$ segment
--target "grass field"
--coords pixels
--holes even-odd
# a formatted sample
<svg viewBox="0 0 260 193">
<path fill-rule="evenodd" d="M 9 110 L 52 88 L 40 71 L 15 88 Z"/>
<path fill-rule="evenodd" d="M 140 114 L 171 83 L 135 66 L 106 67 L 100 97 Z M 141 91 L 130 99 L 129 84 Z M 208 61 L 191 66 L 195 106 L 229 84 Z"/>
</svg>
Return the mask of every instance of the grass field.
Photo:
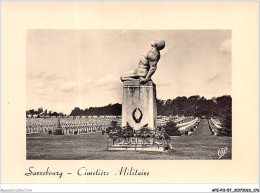
<svg viewBox="0 0 260 193">
<path fill-rule="evenodd" d="M 108 151 L 106 141 L 107 136 L 100 133 L 96 133 L 85 135 L 49 135 L 45 133 L 42 133 L 27 135 L 27 159 L 44 160 L 148 160 L 185 160 L 194 159 L 199 160 L 222 159 L 232 159 L 232 137 L 223 137 L 211 135 L 206 118 L 202 119 L 198 127 L 191 135 L 187 136 L 172 137 L 171 143 L 173 147 L 173 150 L 168 152 L 155 152 L 133 151 Z M 219 148 L 224 148 L 227 147 L 227 152 L 223 157 L 219 158 L 218 153 Z"/>
</svg>

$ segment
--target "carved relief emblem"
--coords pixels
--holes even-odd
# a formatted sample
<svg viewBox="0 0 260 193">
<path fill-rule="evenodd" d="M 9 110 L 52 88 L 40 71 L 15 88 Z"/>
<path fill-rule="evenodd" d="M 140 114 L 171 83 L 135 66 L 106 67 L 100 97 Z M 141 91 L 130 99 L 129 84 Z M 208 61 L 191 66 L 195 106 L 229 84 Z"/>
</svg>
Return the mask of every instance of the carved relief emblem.
<svg viewBox="0 0 260 193">
<path fill-rule="evenodd" d="M 143 115 L 142 111 L 138 108 L 137 108 L 133 111 L 132 116 L 133 118 L 136 123 L 140 123 L 143 116 Z"/>
</svg>

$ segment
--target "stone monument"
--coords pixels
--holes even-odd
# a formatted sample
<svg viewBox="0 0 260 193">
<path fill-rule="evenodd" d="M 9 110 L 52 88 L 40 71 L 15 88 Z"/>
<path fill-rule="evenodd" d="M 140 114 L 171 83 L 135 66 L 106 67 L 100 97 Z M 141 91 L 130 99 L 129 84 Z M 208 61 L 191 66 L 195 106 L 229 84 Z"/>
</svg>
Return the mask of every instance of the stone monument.
<svg viewBox="0 0 260 193">
<path fill-rule="evenodd" d="M 154 83 L 150 80 L 145 83 L 141 84 L 139 80 L 134 80 L 132 81 L 125 81 L 123 86 L 123 90 L 122 121 L 122 127 L 126 126 L 127 123 L 136 130 L 138 130 L 143 126 L 147 124 L 148 124 L 149 129 L 155 130 L 156 126 L 157 111 L 156 100 L 156 88 Z"/>
<path fill-rule="evenodd" d="M 160 52 L 165 46 L 165 40 L 154 40 L 151 44 L 151 49 L 143 54 L 139 62 L 138 68 L 134 70 L 129 71 L 123 74 L 120 79 L 123 83 L 123 92 L 122 115 L 122 126 L 126 126 L 127 123 L 136 130 L 139 130 L 143 126 L 147 124 L 149 129 L 154 130 L 156 129 L 157 110 L 156 101 L 156 87 L 151 78 L 155 72 L 157 68 L 157 64 L 160 58 Z"/>
<path fill-rule="evenodd" d="M 160 58 L 160 52 L 165 46 L 165 40 L 154 40 L 151 44 L 151 49 L 143 54 L 139 62 L 138 68 L 124 73 L 120 78 L 123 83 L 123 91 L 122 114 L 122 128 L 120 127 L 111 128 L 111 132 L 109 132 L 109 137 L 107 141 L 107 146 L 108 150 L 127 150 L 150 151 L 157 151 L 161 152 L 165 151 L 165 139 L 162 143 L 158 141 L 159 134 L 156 128 L 157 111 L 156 98 L 156 87 L 151 78 L 157 68 L 157 64 Z M 113 141 L 113 146 L 109 145 L 109 141 Z"/>
</svg>

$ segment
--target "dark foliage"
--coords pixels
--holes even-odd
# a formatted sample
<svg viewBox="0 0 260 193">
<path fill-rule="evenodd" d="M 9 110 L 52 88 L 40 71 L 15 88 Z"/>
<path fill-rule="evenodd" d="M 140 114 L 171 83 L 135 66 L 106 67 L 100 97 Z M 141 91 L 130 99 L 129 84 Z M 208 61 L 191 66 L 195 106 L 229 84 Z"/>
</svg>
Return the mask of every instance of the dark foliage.
<svg viewBox="0 0 260 193">
<path fill-rule="evenodd" d="M 231 96 L 227 95 L 216 97 L 209 99 L 196 95 L 188 97 L 188 98 L 184 96 L 166 100 L 157 100 L 157 114 L 165 116 L 177 116 L 175 115 L 184 116 L 191 116 L 203 118 L 218 117 L 225 117 L 228 113 L 232 112 L 231 107 L 232 100 Z M 122 110 L 122 105 L 118 103 L 114 104 L 110 104 L 106 106 L 100 107 L 91 107 L 84 110 L 79 108 L 80 107 L 75 107 L 72 111 L 70 115 L 72 116 L 91 115 L 110 115 L 121 116 Z"/>
<path fill-rule="evenodd" d="M 232 113 L 230 112 L 226 112 L 226 115 L 222 117 L 222 126 L 221 124 L 222 128 L 220 129 L 218 129 L 218 135 L 232 136 Z"/>
<path fill-rule="evenodd" d="M 207 99 L 203 97 L 197 96 L 199 95 L 193 95 L 195 96 L 187 97 L 178 97 L 173 99 L 163 100 L 157 100 L 157 103 L 158 115 L 171 116 L 169 115 L 176 116 L 176 115 L 183 116 L 191 116 L 203 118 L 202 117 L 208 118 L 213 117 L 222 117 L 226 115 L 228 113 L 232 112 L 231 109 L 232 99 L 230 95 L 226 95 L 218 97 L 214 97 L 210 99 Z"/>
<path fill-rule="evenodd" d="M 63 135 L 62 130 L 63 129 L 57 129 L 52 133 L 55 135 Z"/>
<path fill-rule="evenodd" d="M 29 115 L 33 116 L 34 115 L 38 115 L 35 117 L 44 117 L 48 115 L 49 116 L 65 116 L 67 115 L 61 112 L 59 113 L 54 111 L 52 112 L 53 111 L 43 110 L 42 106 L 41 108 L 40 106 L 37 110 L 31 109 L 32 110 L 27 110 L 26 113 L 26 117 L 30 116 Z"/>
<path fill-rule="evenodd" d="M 110 104 L 106 106 L 100 107 L 93 107 L 87 108 L 84 110 L 80 109 L 79 107 L 75 107 L 72 111 L 70 115 L 73 116 L 80 116 L 84 115 L 85 116 L 102 115 L 113 115 L 117 116 L 121 115 L 122 111 L 122 105 L 118 103 L 114 104 Z"/>
<path fill-rule="evenodd" d="M 106 129 L 106 134 L 108 134 L 110 138 L 116 138 L 121 137 L 122 133 L 122 128 L 119 126 L 117 126 L 117 122 L 115 121 L 111 121 L 111 126 L 107 128 Z"/>
<path fill-rule="evenodd" d="M 170 136 L 167 132 L 163 132 L 164 136 L 164 139 L 167 140 L 171 140 Z"/>
<path fill-rule="evenodd" d="M 134 131 L 133 127 L 131 127 L 127 122 L 127 125 L 126 126 L 122 128 L 121 137 L 124 138 L 129 138 L 134 136 Z"/>
<path fill-rule="evenodd" d="M 140 130 L 136 131 L 136 136 L 141 138 L 145 138 L 144 139 L 153 137 L 153 133 L 152 133 L 151 129 L 148 128 L 148 124 L 147 124 L 143 126 Z"/>
<path fill-rule="evenodd" d="M 170 136 L 180 136 L 181 134 L 177 127 L 176 128 L 176 123 L 172 121 L 168 122 L 165 126 L 165 129 L 166 133 Z"/>
</svg>

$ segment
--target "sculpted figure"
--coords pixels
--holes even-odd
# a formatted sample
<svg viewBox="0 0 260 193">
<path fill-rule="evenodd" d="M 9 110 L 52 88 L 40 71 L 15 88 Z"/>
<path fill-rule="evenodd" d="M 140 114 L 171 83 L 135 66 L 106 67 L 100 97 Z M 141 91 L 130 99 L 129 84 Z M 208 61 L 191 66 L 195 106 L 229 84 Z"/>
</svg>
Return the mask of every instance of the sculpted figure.
<svg viewBox="0 0 260 193">
<path fill-rule="evenodd" d="M 149 80 L 151 80 L 151 76 L 153 75 L 157 68 L 157 64 L 160 58 L 160 50 L 164 49 L 165 45 L 165 41 L 163 40 L 155 40 L 151 42 L 151 49 L 143 54 L 139 62 L 138 69 L 132 70 L 125 73 L 120 77 L 121 81 L 134 80 L 139 79 L 140 81 L 140 83 L 145 83 Z"/>
</svg>

